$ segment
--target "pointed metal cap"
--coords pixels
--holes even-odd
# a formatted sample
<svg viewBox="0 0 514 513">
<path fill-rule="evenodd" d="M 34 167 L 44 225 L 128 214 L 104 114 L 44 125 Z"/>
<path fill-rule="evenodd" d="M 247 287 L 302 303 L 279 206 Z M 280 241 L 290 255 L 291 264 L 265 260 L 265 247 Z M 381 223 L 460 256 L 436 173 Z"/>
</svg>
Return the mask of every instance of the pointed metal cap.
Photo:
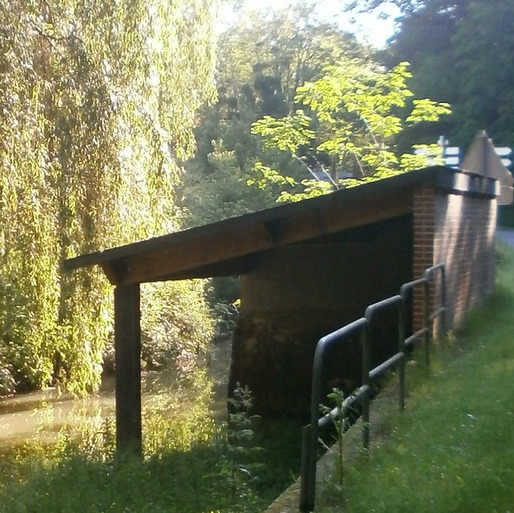
<svg viewBox="0 0 514 513">
<path fill-rule="evenodd" d="M 511 173 L 503 164 L 500 158 L 496 153 L 493 143 L 488 137 L 485 130 L 479 130 L 462 161 L 461 168 L 463 170 L 479 174 L 499 180 L 501 185 L 501 191 L 498 200 L 498 205 L 506 205 L 513 203 L 513 186 L 514 180 Z"/>
</svg>

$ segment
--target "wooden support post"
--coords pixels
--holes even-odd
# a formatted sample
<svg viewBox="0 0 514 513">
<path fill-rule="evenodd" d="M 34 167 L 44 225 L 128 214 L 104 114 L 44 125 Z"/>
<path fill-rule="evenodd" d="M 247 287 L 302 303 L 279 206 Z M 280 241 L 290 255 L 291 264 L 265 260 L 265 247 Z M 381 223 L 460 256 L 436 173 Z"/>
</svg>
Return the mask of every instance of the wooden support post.
<svg viewBox="0 0 514 513">
<path fill-rule="evenodd" d="M 114 295 L 115 303 L 115 337 L 116 399 L 116 442 L 118 452 L 129 450 L 139 455 L 142 454 L 141 392 L 141 366 L 140 362 L 141 342 L 140 315 L 140 287 L 138 283 L 127 285 L 118 285 L 115 289 Z"/>
</svg>

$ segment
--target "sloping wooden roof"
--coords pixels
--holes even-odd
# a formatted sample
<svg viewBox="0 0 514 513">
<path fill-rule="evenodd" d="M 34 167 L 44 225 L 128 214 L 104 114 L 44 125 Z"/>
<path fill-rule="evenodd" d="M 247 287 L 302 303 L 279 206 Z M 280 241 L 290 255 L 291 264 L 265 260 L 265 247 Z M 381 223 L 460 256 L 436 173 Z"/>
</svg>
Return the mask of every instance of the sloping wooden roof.
<svg viewBox="0 0 514 513">
<path fill-rule="evenodd" d="M 300 243 L 355 227 L 399 216 L 411 212 L 413 207 L 413 191 L 425 184 L 456 192 L 494 196 L 498 195 L 498 187 L 494 179 L 463 173 L 444 167 L 433 167 L 411 172 L 311 199 L 289 204 L 154 238 L 65 260 L 62 267 L 68 270 L 100 264 L 112 284 L 123 284 L 217 276 L 243 274 L 250 269 L 254 260 L 261 252 L 277 247 Z"/>
</svg>

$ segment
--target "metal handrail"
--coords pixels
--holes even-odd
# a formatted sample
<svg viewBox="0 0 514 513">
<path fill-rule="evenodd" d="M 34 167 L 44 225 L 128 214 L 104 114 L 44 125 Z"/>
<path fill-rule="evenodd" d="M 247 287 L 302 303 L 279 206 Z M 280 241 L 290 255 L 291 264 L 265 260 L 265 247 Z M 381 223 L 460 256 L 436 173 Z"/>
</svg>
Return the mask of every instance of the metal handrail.
<svg viewBox="0 0 514 513">
<path fill-rule="evenodd" d="M 444 264 L 438 264 L 425 270 L 423 277 L 402 285 L 399 294 L 368 306 L 363 317 L 319 339 L 314 355 L 311 393 L 310 424 L 303 429 L 299 511 L 306 512 L 314 510 L 316 479 L 317 448 L 320 428 L 337 419 L 339 415 L 346 416 L 346 412 L 357 402 L 362 402 L 363 446 L 367 451 L 369 447 L 369 419 L 372 381 L 387 371 L 398 366 L 399 384 L 399 409 L 403 411 L 405 404 L 405 375 L 406 349 L 421 338 L 424 342 L 426 368 L 430 366 L 430 341 L 432 337 L 430 326 L 437 317 L 441 317 L 441 326 L 445 329 L 446 295 L 446 277 Z M 319 419 L 319 406 L 321 402 L 322 376 L 325 352 L 333 345 L 345 343 L 349 337 L 356 335 L 360 336 L 362 345 L 362 384 L 347 397 L 339 408 L 335 408 Z M 396 308 L 398 315 L 398 352 L 370 370 L 371 350 L 370 332 L 375 313 L 386 308 Z M 406 337 L 406 328 L 408 298 L 414 289 L 420 286 L 423 290 L 423 324 L 421 329 Z M 433 275 L 440 271 L 440 290 L 438 306 L 430 314 L 430 285 Z"/>
<path fill-rule="evenodd" d="M 324 364 L 324 357 L 327 349 L 338 341 L 344 341 L 350 336 L 356 334 L 361 334 L 364 327 L 367 323 L 366 319 L 361 318 L 320 339 L 316 347 L 313 364 L 312 386 L 311 393 L 311 401 L 310 424 L 304 427 L 303 431 L 302 448 L 301 476 L 300 499 L 300 511 L 312 511 L 314 507 L 315 484 L 316 474 L 316 463 L 317 459 L 316 454 L 319 435 L 319 407 L 321 400 L 321 395 L 322 381 L 321 377 Z M 364 395 L 370 391 L 365 386 L 361 393 Z"/>
<path fill-rule="evenodd" d="M 446 328 L 446 280 L 446 270 L 444 264 L 439 264 L 425 269 L 424 277 L 429 284 L 433 274 L 440 271 L 440 282 L 439 307 L 434 310 L 429 316 L 429 320 L 432 321 L 439 317 L 441 318 L 439 328 L 437 335 L 439 337 Z"/>
</svg>

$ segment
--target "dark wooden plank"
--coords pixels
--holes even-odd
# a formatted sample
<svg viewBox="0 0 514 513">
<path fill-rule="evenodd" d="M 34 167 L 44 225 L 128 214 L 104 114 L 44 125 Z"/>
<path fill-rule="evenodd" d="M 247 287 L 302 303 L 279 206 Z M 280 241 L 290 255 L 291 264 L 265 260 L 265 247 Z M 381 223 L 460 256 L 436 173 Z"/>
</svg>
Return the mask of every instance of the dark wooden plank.
<svg viewBox="0 0 514 513">
<path fill-rule="evenodd" d="M 207 234 L 200 239 L 196 239 L 178 246 L 173 246 L 156 251 L 124 258 L 116 265 L 118 278 L 120 283 L 129 283 L 157 281 L 164 279 L 172 274 L 178 274 L 184 271 L 206 267 L 214 263 L 219 263 L 259 252 L 276 246 L 269 232 L 262 224 L 256 224 L 243 231 L 239 229 L 220 234 Z"/>
<path fill-rule="evenodd" d="M 118 274 L 115 267 L 112 262 L 104 262 L 100 264 L 100 265 L 106 276 L 110 282 L 111 284 L 115 285 L 119 283 Z"/>
<path fill-rule="evenodd" d="M 330 194 L 294 203 L 282 205 L 269 209 L 178 232 L 105 250 L 68 259 L 62 262 L 63 268 L 69 270 L 121 259 L 173 247 L 180 247 L 196 240 L 211 236 L 222 239 L 225 234 L 230 231 L 241 233 L 255 225 L 273 223 L 278 220 L 286 220 L 303 213 L 329 208 L 334 204 L 353 202 L 365 208 L 369 197 L 377 192 L 385 199 L 391 190 L 398 189 L 407 192 L 407 188 L 426 182 L 432 183 L 440 178 L 446 179 L 446 174 L 454 175 L 455 171 L 442 167 L 433 167 L 407 173 L 383 180 L 369 183 L 364 186 L 341 190 Z"/>
<path fill-rule="evenodd" d="M 242 264 L 239 269 L 234 268 L 228 275 L 235 274 L 247 265 L 246 259 L 268 249 L 298 243 L 371 222 L 379 221 L 404 214 L 412 209 L 412 199 L 410 194 L 406 194 L 402 191 L 392 191 L 391 196 L 384 198 L 380 195 L 370 197 L 372 200 L 366 208 L 354 201 L 333 203 L 322 210 L 313 210 L 301 211 L 293 216 L 250 226 L 243 230 L 239 229 L 229 231 L 223 234 L 206 234 L 203 238 L 190 241 L 179 246 L 172 246 L 155 251 L 130 256 L 111 262 L 108 275 L 113 283 L 138 283 L 171 279 L 200 277 L 202 270 L 208 269 L 215 276 L 227 270 L 226 262 L 236 262 Z"/>
<path fill-rule="evenodd" d="M 140 363 L 141 341 L 140 316 L 140 288 L 139 284 L 116 286 L 114 293 L 115 305 L 115 329 L 116 407 L 116 441 L 118 451 L 131 451 L 139 455 L 142 454 L 141 392 L 141 367 Z"/>
<path fill-rule="evenodd" d="M 281 223 L 280 229 L 276 228 L 276 232 L 280 233 L 280 239 L 277 245 L 283 246 L 289 244 L 300 243 L 323 236 L 328 235 L 374 222 L 400 216 L 412 210 L 412 197 L 409 192 L 392 190 L 385 197 L 377 192 L 368 195 L 367 201 L 363 204 L 355 199 L 342 202 L 334 202 L 317 211 L 301 212 L 296 216 L 286 220 L 276 221 Z"/>
</svg>

